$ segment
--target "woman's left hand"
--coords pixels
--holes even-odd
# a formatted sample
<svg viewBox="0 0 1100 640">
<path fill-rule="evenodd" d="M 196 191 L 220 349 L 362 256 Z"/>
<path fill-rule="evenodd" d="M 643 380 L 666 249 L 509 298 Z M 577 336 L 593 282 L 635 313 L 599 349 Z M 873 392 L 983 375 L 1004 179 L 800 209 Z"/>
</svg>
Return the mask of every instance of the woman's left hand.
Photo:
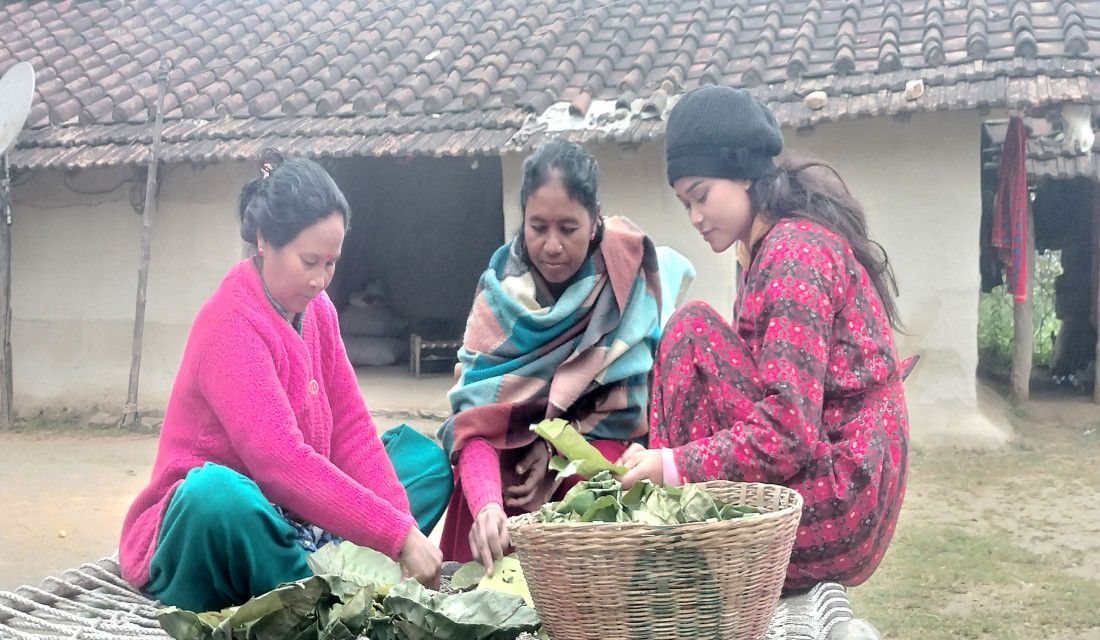
<svg viewBox="0 0 1100 640">
<path fill-rule="evenodd" d="M 511 507 L 526 507 L 535 497 L 536 491 L 546 476 L 551 455 L 548 443 L 538 439 L 516 466 L 516 474 L 520 476 L 527 476 L 522 484 L 504 487 L 504 497 L 505 505 Z"/>
<path fill-rule="evenodd" d="M 616 463 L 627 467 L 627 472 L 620 478 L 624 490 L 629 488 L 638 481 L 647 479 L 656 484 L 663 484 L 663 455 L 661 449 L 647 449 L 636 443 L 629 446 Z"/>
</svg>

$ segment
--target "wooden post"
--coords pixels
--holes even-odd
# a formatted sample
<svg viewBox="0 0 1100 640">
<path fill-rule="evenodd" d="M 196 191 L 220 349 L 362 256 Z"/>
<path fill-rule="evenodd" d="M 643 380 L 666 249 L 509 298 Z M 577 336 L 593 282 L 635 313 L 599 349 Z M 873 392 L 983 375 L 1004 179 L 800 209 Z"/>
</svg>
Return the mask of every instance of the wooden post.
<svg viewBox="0 0 1100 640">
<path fill-rule="evenodd" d="M 1092 291 L 1095 296 L 1095 320 L 1097 332 L 1096 357 L 1094 364 L 1094 391 L 1093 396 L 1095 404 L 1100 404 L 1100 186 L 1093 184 L 1094 193 L 1093 206 L 1093 236 L 1094 240 L 1092 256 L 1093 274 Z"/>
<path fill-rule="evenodd" d="M 152 223 L 156 208 L 156 195 L 157 175 L 160 156 L 164 105 L 168 75 L 167 63 L 162 57 L 158 77 L 158 90 L 152 149 L 147 171 L 141 242 L 141 256 L 139 269 L 131 366 L 127 400 L 121 425 L 127 426 L 138 422 L 138 408 L 137 401 L 141 360 L 147 284 L 150 255 Z"/>
<path fill-rule="evenodd" d="M 1029 400 L 1030 378 L 1033 362 L 1034 338 L 1033 299 L 1035 272 L 1035 240 L 1034 219 L 1028 202 L 1026 213 L 1026 246 L 1025 257 L 1026 265 L 1022 265 L 1027 271 L 1026 298 L 1023 302 L 1014 302 L 1014 345 L 1011 377 L 1012 399 L 1016 405 Z"/>
<path fill-rule="evenodd" d="M 0 342 L 0 418 L 0 429 L 7 430 L 12 426 L 13 379 L 11 341 L 11 305 L 10 301 L 11 285 L 11 238 L 10 231 L 11 219 L 10 180 L 7 153 L 0 155 Z"/>
</svg>

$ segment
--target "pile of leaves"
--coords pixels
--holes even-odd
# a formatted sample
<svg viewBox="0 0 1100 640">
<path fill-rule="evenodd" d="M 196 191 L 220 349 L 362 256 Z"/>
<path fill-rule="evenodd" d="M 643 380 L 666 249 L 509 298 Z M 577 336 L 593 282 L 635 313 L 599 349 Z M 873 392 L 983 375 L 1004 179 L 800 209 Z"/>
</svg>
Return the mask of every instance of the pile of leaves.
<svg viewBox="0 0 1100 640">
<path fill-rule="evenodd" d="M 400 565 L 381 553 L 345 542 L 338 545 L 329 544 L 308 557 L 308 563 L 316 575 L 299 581 L 287 583 L 240 606 L 214 612 L 196 613 L 172 607 L 158 611 L 158 620 L 167 633 L 178 640 L 351 640 L 362 637 L 372 640 L 428 640 L 434 638 L 449 640 L 511 640 L 526 632 L 532 633 L 541 628 L 537 613 L 519 596 L 488 589 L 449 594 L 427 589 L 411 578 L 403 581 Z"/>
<path fill-rule="evenodd" d="M 636 522 L 654 525 L 680 524 L 713 520 L 728 520 L 766 513 L 762 509 L 749 505 L 732 505 L 712 496 L 699 485 L 689 484 L 683 487 L 661 486 L 645 480 L 635 483 L 625 494 L 620 483 L 606 470 L 598 473 L 590 480 L 580 482 L 569 490 L 560 502 L 543 505 L 538 516 L 541 522 Z"/>
</svg>

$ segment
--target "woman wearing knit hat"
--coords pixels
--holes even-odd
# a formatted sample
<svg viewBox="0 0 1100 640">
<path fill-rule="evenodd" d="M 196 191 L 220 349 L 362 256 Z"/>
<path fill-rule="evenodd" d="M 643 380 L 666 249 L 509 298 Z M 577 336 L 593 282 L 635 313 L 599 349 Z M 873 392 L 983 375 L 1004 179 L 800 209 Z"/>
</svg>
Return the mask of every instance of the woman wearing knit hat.
<svg viewBox="0 0 1100 640">
<path fill-rule="evenodd" d="M 893 274 L 883 248 L 868 237 L 863 211 L 833 168 L 819 162 L 773 162 L 784 142 L 773 113 L 747 91 L 708 85 L 686 93 L 669 114 L 666 137 L 667 176 L 690 221 L 716 253 L 737 245 L 743 271 L 732 326 L 703 302 L 688 303 L 674 314 L 662 337 L 655 366 L 650 419 L 650 450 L 632 446 L 619 460 L 630 469 L 623 479 L 625 486 L 644 478 L 669 484 L 720 479 L 781 484 L 798 489 L 806 501 L 786 581 L 787 589 L 802 589 L 826 579 L 852 585 L 865 581 L 879 564 L 893 533 L 904 492 L 907 469 L 908 425 L 902 382 L 910 363 L 899 363 L 891 332 L 900 325 L 893 297 Z"/>
</svg>

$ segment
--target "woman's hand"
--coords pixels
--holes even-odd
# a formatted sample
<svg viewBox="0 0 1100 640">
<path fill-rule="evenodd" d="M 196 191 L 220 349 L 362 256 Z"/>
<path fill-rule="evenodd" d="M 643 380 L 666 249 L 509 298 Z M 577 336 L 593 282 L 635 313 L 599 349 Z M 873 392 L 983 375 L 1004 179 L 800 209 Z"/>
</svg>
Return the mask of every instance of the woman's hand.
<svg viewBox="0 0 1100 640">
<path fill-rule="evenodd" d="M 620 478 L 624 490 L 628 489 L 641 480 L 647 479 L 656 484 L 663 484 L 663 457 L 661 449 L 647 449 L 636 443 L 632 443 L 615 463 L 627 467 L 627 472 Z"/>
<path fill-rule="evenodd" d="M 548 466 L 551 456 L 549 443 L 541 439 L 536 441 L 527 453 L 516 466 L 516 474 L 520 476 L 526 475 L 524 482 L 518 485 L 504 487 L 504 500 L 506 505 L 510 507 L 528 507 L 530 502 L 534 499 L 536 490 L 543 481 L 548 471 Z"/>
<path fill-rule="evenodd" d="M 494 501 L 483 506 L 477 515 L 469 536 L 470 547 L 475 559 L 479 560 L 485 567 L 488 575 L 493 575 L 493 562 L 502 558 L 505 550 L 509 545 L 509 536 L 506 525 L 507 517 L 502 506 Z"/>
<path fill-rule="evenodd" d="M 399 554 L 400 563 L 408 574 L 426 587 L 438 590 L 441 573 L 442 553 L 438 546 L 434 544 L 418 529 L 414 523 L 406 537 Z"/>
</svg>

